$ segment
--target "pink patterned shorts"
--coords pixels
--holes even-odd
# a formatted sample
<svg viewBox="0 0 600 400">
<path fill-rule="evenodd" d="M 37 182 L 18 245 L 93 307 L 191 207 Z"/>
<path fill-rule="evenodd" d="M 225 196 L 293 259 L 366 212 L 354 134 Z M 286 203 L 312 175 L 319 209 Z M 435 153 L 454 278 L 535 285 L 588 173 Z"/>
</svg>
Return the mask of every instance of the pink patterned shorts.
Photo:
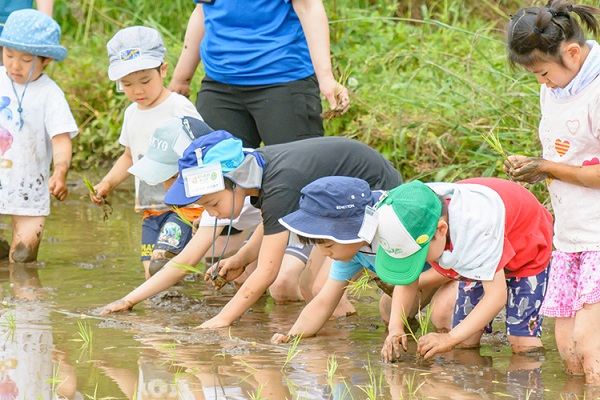
<svg viewBox="0 0 600 400">
<path fill-rule="evenodd" d="M 594 304 L 600 302 L 600 251 L 591 251 L 575 253 L 567 253 L 559 251 L 554 251 L 550 271 L 550 276 L 547 291 L 540 311 L 543 316 L 564 318 L 575 317 L 577 311 L 582 309 L 585 304 Z"/>
</svg>

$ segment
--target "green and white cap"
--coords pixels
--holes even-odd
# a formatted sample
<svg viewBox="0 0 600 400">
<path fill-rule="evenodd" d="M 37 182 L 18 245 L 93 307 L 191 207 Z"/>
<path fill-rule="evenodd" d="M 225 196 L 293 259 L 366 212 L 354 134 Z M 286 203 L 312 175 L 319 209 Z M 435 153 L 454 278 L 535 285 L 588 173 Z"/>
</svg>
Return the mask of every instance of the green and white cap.
<svg viewBox="0 0 600 400">
<path fill-rule="evenodd" d="M 422 271 L 428 254 L 429 244 L 435 233 L 441 215 L 442 205 L 440 200 L 433 190 L 420 181 L 414 181 L 402 185 L 390 191 L 387 196 L 379 205 L 377 209 L 378 221 L 378 229 L 377 233 L 378 247 L 376 255 L 375 268 L 378 275 L 383 281 L 396 285 L 407 285 L 415 281 Z"/>
</svg>

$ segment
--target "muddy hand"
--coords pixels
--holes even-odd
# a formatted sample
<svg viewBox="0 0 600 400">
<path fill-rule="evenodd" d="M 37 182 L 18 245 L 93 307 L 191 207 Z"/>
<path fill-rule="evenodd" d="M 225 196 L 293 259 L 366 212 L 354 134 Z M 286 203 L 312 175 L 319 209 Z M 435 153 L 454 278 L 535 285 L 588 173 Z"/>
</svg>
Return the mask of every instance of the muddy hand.
<svg viewBox="0 0 600 400">
<path fill-rule="evenodd" d="M 509 175 L 514 181 L 533 184 L 544 180 L 548 178 L 549 174 L 543 170 L 547 162 L 547 161 L 539 157 L 529 157 L 513 162 L 513 166 L 509 170 Z"/>
<path fill-rule="evenodd" d="M 406 352 L 407 350 L 407 340 L 406 335 L 388 335 L 384 343 L 384 345 L 381 351 L 382 358 L 384 362 L 389 363 L 400 360 L 401 354 L 401 349 Z"/>
<path fill-rule="evenodd" d="M 286 335 L 278 333 L 277 333 L 273 335 L 274 336 L 270 339 L 270 343 L 273 344 L 287 343 L 289 341 L 289 337 Z"/>
<path fill-rule="evenodd" d="M 212 265 L 205 273 L 204 280 L 209 283 L 214 287 L 217 292 L 228 282 L 225 278 L 219 275 L 218 265 Z"/>
<path fill-rule="evenodd" d="M 438 353 L 448 352 L 454 348 L 457 344 L 450 335 L 449 333 L 429 333 L 418 340 L 417 352 L 422 355 L 425 359 L 429 359 L 434 355 Z"/>
<path fill-rule="evenodd" d="M 102 315 L 106 315 L 115 312 L 127 310 L 131 310 L 133 308 L 134 304 L 130 301 L 122 299 L 119 299 L 103 307 L 98 311 Z"/>
</svg>

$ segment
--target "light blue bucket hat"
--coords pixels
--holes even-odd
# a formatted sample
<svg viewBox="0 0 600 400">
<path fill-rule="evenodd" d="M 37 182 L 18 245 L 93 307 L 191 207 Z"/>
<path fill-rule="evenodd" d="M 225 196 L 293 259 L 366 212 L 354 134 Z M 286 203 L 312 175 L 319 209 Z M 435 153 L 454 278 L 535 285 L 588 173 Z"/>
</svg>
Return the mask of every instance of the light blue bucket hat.
<svg viewBox="0 0 600 400">
<path fill-rule="evenodd" d="M 67 52 L 66 48 L 59 45 L 61 30 L 57 22 L 47 15 L 42 12 L 32 9 L 26 9 L 15 11 L 10 14 L 0 35 L 0 46 L 7 47 L 19 51 L 44 57 L 51 58 L 57 61 L 62 61 L 66 58 Z"/>
</svg>

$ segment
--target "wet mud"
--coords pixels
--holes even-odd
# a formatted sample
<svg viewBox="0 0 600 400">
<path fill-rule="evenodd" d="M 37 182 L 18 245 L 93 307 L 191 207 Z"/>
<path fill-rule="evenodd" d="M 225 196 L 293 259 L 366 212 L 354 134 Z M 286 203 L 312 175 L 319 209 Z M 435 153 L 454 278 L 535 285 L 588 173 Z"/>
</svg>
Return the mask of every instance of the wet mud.
<svg viewBox="0 0 600 400">
<path fill-rule="evenodd" d="M 97 314 L 98 308 L 123 296 L 142 282 L 144 275 L 139 257 L 141 217 L 133 212 L 132 184 L 119 188 L 110 199 L 114 211 L 110 219 L 102 221 L 102 211 L 88 200 L 86 189 L 73 173 L 70 177 L 70 198 L 64 203 L 53 202 L 37 263 L 9 265 L 6 259 L 0 261 L 0 398 L 37 399 L 305 399 L 590 399 L 599 397 L 593 388 L 586 388 L 581 378 L 570 378 L 564 373 L 552 334 L 553 320 L 544 321 L 544 352 L 526 355 L 512 355 L 500 322 L 495 324 L 493 333 L 484 336 L 481 349 L 455 350 L 426 361 L 416 355 L 416 345 L 410 341 L 409 351 L 395 364 L 382 364 L 379 354 L 387 331 L 378 314 L 378 301 L 381 291 L 375 285 L 354 302 L 358 314 L 329 321 L 317 337 L 301 339 L 295 350 L 290 344 L 270 345 L 269 340 L 274 333 L 288 331 L 304 304 L 275 304 L 267 295 L 229 328 L 210 330 L 196 329 L 201 323 L 217 314 L 235 292 L 234 285 L 227 285 L 217 293 L 197 275 L 191 275 L 169 290 L 137 305 L 130 311 L 103 316 Z M 0 239 L 10 237 L 10 219 L 0 217 Z"/>
</svg>

